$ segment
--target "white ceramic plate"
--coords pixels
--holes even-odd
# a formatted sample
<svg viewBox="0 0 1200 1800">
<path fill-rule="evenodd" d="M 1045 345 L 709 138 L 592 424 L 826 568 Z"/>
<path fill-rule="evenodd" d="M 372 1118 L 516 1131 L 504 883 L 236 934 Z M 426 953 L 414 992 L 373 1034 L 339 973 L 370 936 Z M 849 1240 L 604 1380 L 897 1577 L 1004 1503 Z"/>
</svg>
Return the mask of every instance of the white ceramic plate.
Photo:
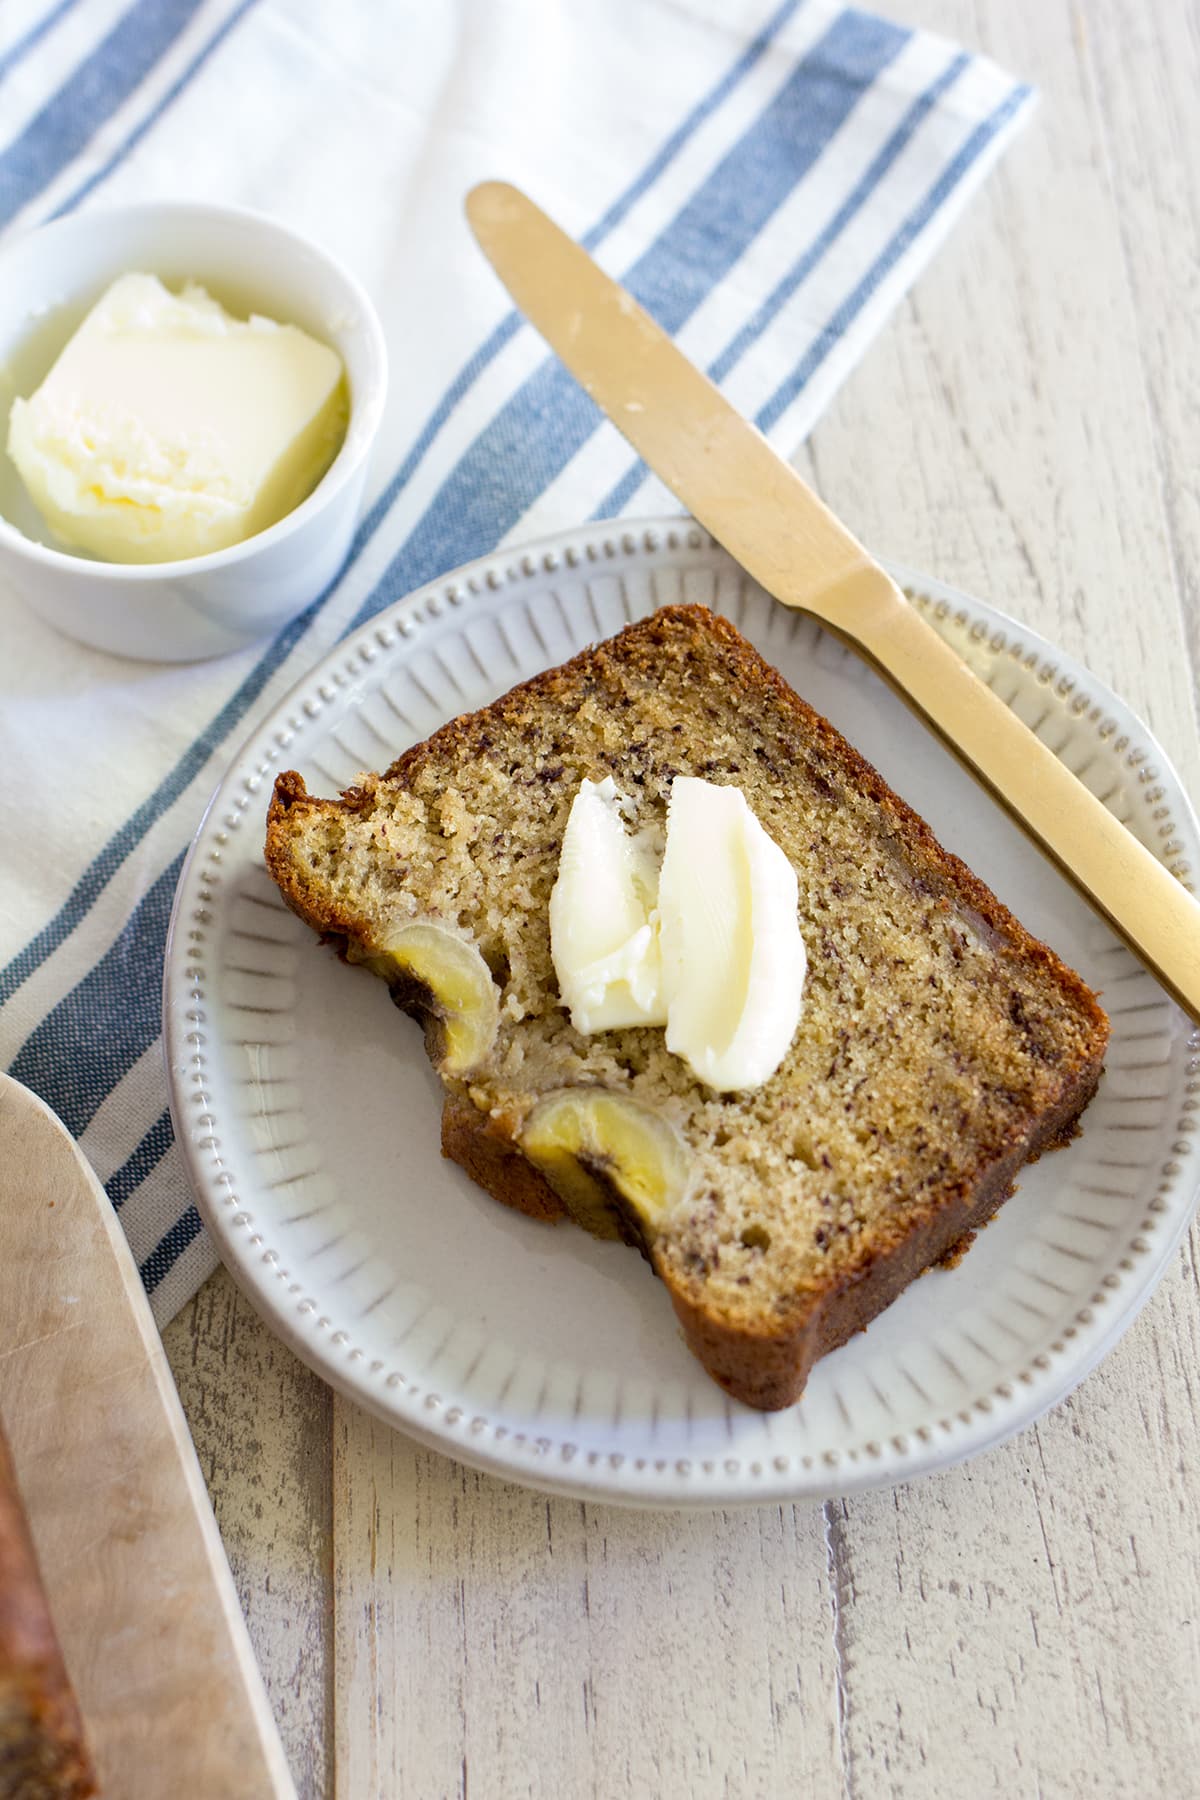
<svg viewBox="0 0 1200 1800">
<path fill-rule="evenodd" d="M 821 1495 L 907 1480 L 1007 1438 L 1069 1392 L 1117 1339 L 1152 1289 L 1190 1219 L 1200 1174 L 1190 1111 L 1200 1080 L 1200 1045 L 1183 1014 L 938 744 L 860 662 L 810 621 L 773 604 L 698 528 L 674 519 L 623 531 L 598 525 L 480 563 L 401 602 L 327 658 L 249 739 L 212 801 L 181 879 L 167 952 L 165 1022 L 174 1122 L 203 1216 L 227 1265 L 269 1322 L 329 1382 L 399 1428 L 460 1459 L 546 1489 L 625 1502 L 684 1507 Z M 439 1154 L 440 1093 L 415 1028 L 396 1013 L 381 983 L 343 967 L 283 906 L 262 864 L 262 819 L 275 772 L 295 765 L 315 792 L 334 793 L 443 722 L 666 602 L 697 600 L 727 612 L 804 697 L 829 716 L 985 880 L 1103 994 L 1114 1025 L 1107 1071 L 1078 1141 L 1035 1165 L 957 1270 L 927 1273 L 866 1331 L 817 1365 L 801 1405 L 767 1416 L 726 1400 L 686 1351 L 667 1300 L 636 1254 L 565 1225 L 552 1230 L 496 1205 Z M 1172 770 L 1145 727 L 1071 659 L 985 605 L 898 570 L 919 608 L 1041 737 L 1183 878 L 1199 863 L 1197 824 Z"/>
</svg>

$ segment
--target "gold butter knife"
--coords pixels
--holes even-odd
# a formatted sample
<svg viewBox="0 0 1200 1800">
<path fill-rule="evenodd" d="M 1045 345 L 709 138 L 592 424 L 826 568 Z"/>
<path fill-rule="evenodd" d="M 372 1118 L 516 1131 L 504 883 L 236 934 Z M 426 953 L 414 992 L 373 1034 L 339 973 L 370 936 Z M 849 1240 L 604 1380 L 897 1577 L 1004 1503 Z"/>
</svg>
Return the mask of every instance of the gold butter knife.
<svg viewBox="0 0 1200 1800">
<path fill-rule="evenodd" d="M 488 181 L 469 193 L 466 212 L 477 239 L 512 297 L 586 391 L 669 488 L 763 588 L 783 604 L 809 612 L 865 657 L 936 732 L 1107 920 L 1192 1018 L 1200 1022 L 1200 904 L 970 669 L 909 604 L 895 583 L 787 464 L 626 292 L 517 188 Z"/>
</svg>

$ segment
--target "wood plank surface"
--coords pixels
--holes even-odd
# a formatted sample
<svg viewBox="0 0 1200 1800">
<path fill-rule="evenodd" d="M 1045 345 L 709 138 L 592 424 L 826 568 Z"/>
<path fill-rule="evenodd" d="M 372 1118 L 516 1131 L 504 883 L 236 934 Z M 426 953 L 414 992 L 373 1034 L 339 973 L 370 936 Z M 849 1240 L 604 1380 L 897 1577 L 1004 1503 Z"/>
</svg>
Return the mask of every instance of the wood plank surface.
<svg viewBox="0 0 1200 1800">
<path fill-rule="evenodd" d="M 332 1794 L 332 1553 L 331 1392 L 269 1332 L 223 1270 L 216 1273 L 163 1334 L 244 1611 L 301 1799 Z"/>
<path fill-rule="evenodd" d="M 323 1390 L 275 1343 L 219 1274 L 165 1336 L 301 1793 L 307 1796 L 576 1795 L 1034 1796 L 1200 1796 L 1200 1483 L 1200 1288 L 1195 1231 L 1135 1327 L 1071 1400 L 1008 1446 L 909 1488 L 826 1504 L 679 1519 L 544 1500 L 414 1447 Z M 1194 6 L 1109 0 L 878 0 L 879 9 L 987 51 L 1040 86 L 1041 109 L 826 416 L 797 463 L 869 546 L 988 597 L 1078 655 L 1149 719 L 1193 793 L 1200 793 L 1195 677 L 1200 653 L 1200 494 L 1195 477 L 1200 368 L 1196 300 L 1200 267 L 1200 31 Z"/>
</svg>

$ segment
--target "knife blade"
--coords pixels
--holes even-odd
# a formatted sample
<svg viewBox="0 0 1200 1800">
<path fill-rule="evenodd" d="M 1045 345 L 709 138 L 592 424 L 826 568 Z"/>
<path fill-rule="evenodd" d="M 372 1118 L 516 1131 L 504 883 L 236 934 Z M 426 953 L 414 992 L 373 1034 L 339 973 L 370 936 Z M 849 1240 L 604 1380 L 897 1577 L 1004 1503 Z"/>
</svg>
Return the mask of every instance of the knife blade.
<svg viewBox="0 0 1200 1800">
<path fill-rule="evenodd" d="M 481 248 L 520 309 L 591 397 L 650 467 L 759 584 L 783 604 L 811 613 L 866 658 L 938 735 L 1118 933 L 1194 1021 L 1200 1022 L 1200 906 L 1179 881 L 1019 719 L 911 606 L 891 578 L 796 473 L 624 289 L 519 189 L 491 180 L 470 191 L 466 214 Z"/>
</svg>

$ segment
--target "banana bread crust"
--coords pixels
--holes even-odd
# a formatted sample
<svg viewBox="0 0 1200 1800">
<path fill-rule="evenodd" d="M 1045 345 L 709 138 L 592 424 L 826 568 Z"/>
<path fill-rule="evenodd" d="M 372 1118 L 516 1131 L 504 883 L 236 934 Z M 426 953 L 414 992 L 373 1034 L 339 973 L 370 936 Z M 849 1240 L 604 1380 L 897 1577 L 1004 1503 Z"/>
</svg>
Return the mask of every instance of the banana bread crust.
<svg viewBox="0 0 1200 1800">
<path fill-rule="evenodd" d="M 618 678 L 653 689 L 668 666 L 705 696 L 705 682 L 719 682 L 748 720 L 771 719 L 773 735 L 754 748 L 758 760 L 784 787 L 795 771 L 832 808 L 847 794 L 869 812 L 880 859 L 904 868 L 915 911 L 931 921 L 962 920 L 975 941 L 975 974 L 962 982 L 978 989 L 980 964 L 987 959 L 1000 1037 L 1007 1036 L 1034 1084 L 988 1113 L 974 1163 L 940 1170 L 912 1157 L 913 1193 L 892 1210 L 884 1206 L 852 1238 L 790 1280 L 769 1309 L 747 1303 L 729 1282 L 721 1292 L 709 1280 L 720 1260 L 656 1241 L 648 1258 L 666 1286 L 690 1348 L 725 1391 L 752 1406 L 775 1410 L 797 1399 L 815 1360 L 867 1325 L 922 1270 L 953 1255 L 1008 1197 L 1022 1164 L 1071 1138 L 1101 1075 L 1109 1022 L 1089 989 L 1047 946 L 1039 942 L 830 724 L 811 708 L 723 617 L 701 607 L 668 607 L 523 685 L 479 712 L 457 718 L 401 755 L 382 776 L 365 777 L 335 802 L 311 797 L 295 771 L 279 775 L 268 815 L 266 854 L 269 869 L 291 908 L 340 948 L 369 946 L 374 929 L 359 907 L 305 865 L 299 845 L 310 823 L 371 821 L 394 793 L 409 793 L 478 767 L 514 736 L 533 742 L 549 718 L 557 721 L 556 754 L 580 706 L 620 691 Z M 520 1106 L 482 1103 L 467 1081 L 447 1080 L 442 1150 L 495 1198 L 535 1218 L 554 1219 L 566 1210 L 552 1187 L 520 1152 Z"/>
<path fill-rule="evenodd" d="M 800 1398 L 815 1362 L 865 1328 L 918 1276 L 937 1263 L 953 1267 L 1014 1188 L 1020 1169 L 1047 1151 L 1066 1146 L 1078 1133 L 1080 1116 L 1093 1096 L 1102 1071 L 1102 1050 L 1084 1067 L 1059 1106 L 985 1171 L 974 1188 L 961 1187 L 933 1198 L 903 1235 L 879 1245 L 859 1271 L 811 1294 L 785 1328 L 759 1333 L 713 1315 L 686 1289 L 659 1268 L 689 1347 L 712 1378 L 733 1397 L 761 1410 L 780 1410 Z M 443 1106 L 442 1151 L 497 1201 L 531 1217 L 552 1222 L 567 1211 L 542 1175 L 528 1161 L 513 1138 L 460 1094 L 450 1093 Z"/>
<path fill-rule="evenodd" d="M 938 1263 L 956 1264 L 972 1240 L 1014 1190 L 1020 1169 L 1046 1151 L 1064 1146 L 1078 1134 L 1080 1115 L 1094 1094 L 1103 1067 L 1099 1056 L 1057 1109 L 983 1173 L 974 1188 L 961 1188 L 932 1200 L 902 1236 L 878 1245 L 852 1278 L 831 1282 L 785 1330 L 761 1336 L 710 1317 L 685 1290 L 668 1280 L 672 1303 L 690 1349 L 717 1383 L 736 1399 L 761 1410 L 778 1410 L 799 1400 L 815 1362 L 868 1326 L 919 1276 Z"/>
</svg>

